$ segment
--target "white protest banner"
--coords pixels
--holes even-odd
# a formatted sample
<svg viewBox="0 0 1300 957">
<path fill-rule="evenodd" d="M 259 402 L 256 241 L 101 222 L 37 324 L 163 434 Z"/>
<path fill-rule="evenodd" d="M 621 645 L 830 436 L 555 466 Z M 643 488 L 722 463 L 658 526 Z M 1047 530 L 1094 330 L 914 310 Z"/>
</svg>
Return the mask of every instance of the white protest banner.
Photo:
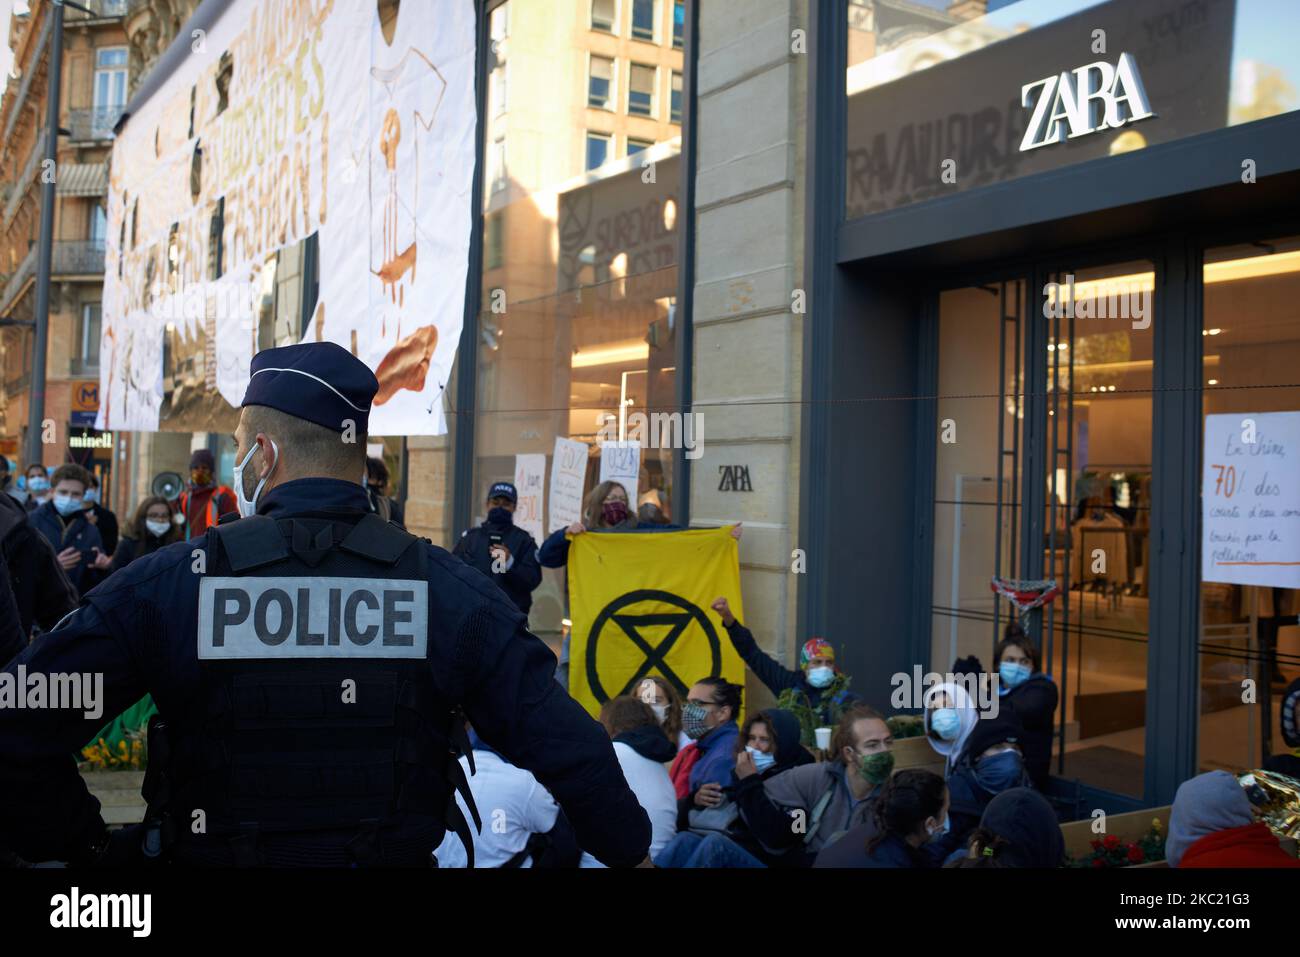
<svg viewBox="0 0 1300 957">
<path fill-rule="evenodd" d="M 1206 416 L 1202 496 L 1203 508 L 1202 581 L 1300 589 L 1300 412 L 1218 414 Z"/>
<path fill-rule="evenodd" d="M 582 503 L 586 470 L 589 453 L 587 443 L 556 436 L 551 471 L 549 498 L 548 533 L 581 521 Z"/>
<path fill-rule="evenodd" d="M 99 429 L 219 431 L 234 421 L 247 384 L 251 357 L 258 351 L 301 342 L 332 341 L 349 350 L 374 371 L 380 384 L 369 419 L 370 436 L 440 434 L 446 431 L 442 402 L 461 329 L 473 211 L 471 192 L 476 151 L 475 4 L 468 0 L 417 0 L 393 6 L 395 17 L 381 17 L 383 4 L 329 0 L 231 0 L 206 31 L 182 32 L 174 42 L 192 47 L 148 97 L 135 104 L 115 140 L 110 164 L 102 318 Z M 315 304 L 300 301 L 313 262 L 320 281 Z"/>
<path fill-rule="evenodd" d="M 616 481 L 624 487 L 628 495 L 629 511 L 634 515 L 637 507 L 637 490 L 639 475 L 641 444 L 636 441 L 606 441 L 601 444 L 600 481 Z"/>
<path fill-rule="evenodd" d="M 517 506 L 514 515 L 514 524 L 528 532 L 539 545 L 543 540 L 543 501 L 546 464 L 546 457 L 543 453 L 516 454 L 515 483 L 518 494 Z"/>
</svg>

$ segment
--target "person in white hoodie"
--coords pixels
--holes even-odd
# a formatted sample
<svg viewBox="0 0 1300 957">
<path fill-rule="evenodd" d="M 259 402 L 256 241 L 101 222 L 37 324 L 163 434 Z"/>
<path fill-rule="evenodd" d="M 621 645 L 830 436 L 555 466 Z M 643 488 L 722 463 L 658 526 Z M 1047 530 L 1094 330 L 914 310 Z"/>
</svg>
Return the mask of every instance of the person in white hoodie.
<svg viewBox="0 0 1300 957">
<path fill-rule="evenodd" d="M 668 740 L 653 709 L 643 701 L 631 696 L 621 696 L 609 700 L 602 707 L 599 719 L 612 740 L 615 753 L 629 787 L 650 819 L 652 828 L 650 855 L 652 859 L 675 837 L 678 811 L 676 794 L 664 762 L 671 759 L 676 749 Z M 584 853 L 580 865 L 585 868 L 603 867 L 592 855 Z"/>
<path fill-rule="evenodd" d="M 965 743 L 980 717 L 968 692 L 959 683 L 936 684 L 925 692 L 924 726 L 927 738 L 936 752 L 945 756 L 945 779 L 951 774 L 954 765 L 962 753 Z"/>
<path fill-rule="evenodd" d="M 571 828 L 554 798 L 531 773 L 510 763 L 485 743 L 471 730 L 469 734 L 474 764 L 472 775 L 466 755 L 459 759 L 482 823 L 481 832 L 472 835 L 475 868 L 507 868 L 539 866 L 538 858 L 546 858 L 540 866 L 573 866 L 577 859 L 577 849 Z M 468 859 L 461 837 L 449 830 L 434 853 L 439 868 L 466 868 Z M 475 825 L 458 791 L 455 797 L 472 832 Z"/>
</svg>

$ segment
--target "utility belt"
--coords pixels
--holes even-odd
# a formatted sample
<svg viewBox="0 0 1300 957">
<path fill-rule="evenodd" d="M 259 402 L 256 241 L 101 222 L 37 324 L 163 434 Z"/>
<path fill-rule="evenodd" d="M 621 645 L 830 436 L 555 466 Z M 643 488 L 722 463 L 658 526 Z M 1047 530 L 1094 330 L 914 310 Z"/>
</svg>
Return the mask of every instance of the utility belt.
<svg viewBox="0 0 1300 957">
<path fill-rule="evenodd" d="M 483 826 L 458 757 L 466 755 L 472 775 L 475 771 L 473 757 L 460 709 L 452 713 L 451 745 L 444 774 L 452 786 L 444 819 L 429 818 L 413 824 L 408 814 L 401 821 L 378 818 L 360 821 L 350 832 L 335 825 L 279 827 L 203 821 L 200 841 L 182 840 L 179 828 L 194 828 L 198 821 L 178 819 L 175 810 L 175 772 L 168 725 L 160 713 L 151 716 L 147 734 L 149 761 L 141 791 L 147 803 L 143 823 L 118 831 L 110 840 L 114 846 L 105 859 L 120 866 L 151 867 L 180 863 L 203 866 L 417 866 L 438 867 L 432 852 L 447 829 L 459 835 L 473 867 L 473 837 L 455 799 L 459 790 L 473 819 L 476 834 Z"/>
</svg>

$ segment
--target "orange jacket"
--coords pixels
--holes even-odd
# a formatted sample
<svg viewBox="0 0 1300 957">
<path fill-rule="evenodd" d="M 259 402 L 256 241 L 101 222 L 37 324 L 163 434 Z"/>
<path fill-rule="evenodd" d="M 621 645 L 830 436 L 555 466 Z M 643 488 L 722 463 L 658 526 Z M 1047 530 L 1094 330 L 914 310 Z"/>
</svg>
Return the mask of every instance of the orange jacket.
<svg viewBox="0 0 1300 957">
<path fill-rule="evenodd" d="M 218 523 L 220 516 L 237 511 L 237 504 L 234 492 L 223 484 L 214 487 L 192 488 L 181 493 L 178 501 L 180 513 L 185 517 L 186 539 L 190 539 L 204 534 L 207 528 Z M 192 515 L 191 503 L 192 499 L 195 506 Z"/>
</svg>

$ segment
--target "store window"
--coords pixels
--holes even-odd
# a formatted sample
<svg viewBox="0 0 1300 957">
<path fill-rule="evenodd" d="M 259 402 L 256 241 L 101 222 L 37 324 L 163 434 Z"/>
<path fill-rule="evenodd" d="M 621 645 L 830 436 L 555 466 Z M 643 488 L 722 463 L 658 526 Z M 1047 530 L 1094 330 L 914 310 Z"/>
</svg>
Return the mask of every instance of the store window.
<svg viewBox="0 0 1300 957">
<path fill-rule="evenodd" d="M 656 74 L 655 68 L 638 64 L 631 64 L 629 74 L 628 113 L 632 115 L 645 116 L 654 116 Z"/>
<path fill-rule="evenodd" d="M 587 106 L 602 109 L 612 109 L 613 97 L 613 83 L 614 67 L 612 59 L 604 57 L 591 56 L 589 67 L 588 98 Z"/>
<path fill-rule="evenodd" d="M 1038 291 L 1017 277 L 945 292 L 940 297 L 934 545 L 931 656 L 940 671 L 958 658 L 974 654 L 991 670 L 993 648 L 1019 610 L 990 591 L 992 576 L 1018 580 L 1024 567 L 1025 487 L 1034 482 L 1045 494 L 1041 563 L 1044 578 L 1021 584 L 1027 591 L 1052 580 L 1062 593 L 1043 608 L 1037 637 L 1041 671 L 1053 677 L 1059 693 L 1054 756 L 1064 749 L 1064 775 L 1103 790 L 1135 797 L 1143 795 L 1151 564 L 1152 421 L 1154 272 L 1150 261 L 1135 261 L 1098 267 L 1061 269 Z M 1046 415 L 1039 427 L 1025 418 L 1029 375 L 1046 376 Z M 1032 341 L 1046 340 L 1040 355 L 1027 352 L 1030 323 L 1040 324 Z"/>
<path fill-rule="evenodd" d="M 1300 63 L 1288 38 L 1300 33 L 1300 4 L 1270 0 L 1194 3 L 1183 0 L 961 0 L 949 3 L 880 3 L 873 0 L 851 0 L 847 5 L 846 217 L 850 219 L 933 198 L 1138 149 L 1300 108 Z M 1074 89 L 1091 92 L 1089 108 L 1074 108 Z M 1095 52 L 1091 43 L 1101 34 L 1106 52 Z M 955 176 L 940 175 L 948 159 Z"/>
<path fill-rule="evenodd" d="M 552 34 L 519 30 L 511 39 L 511 110 L 490 122 L 489 134 L 514 138 L 509 191 L 484 196 L 485 233 L 476 349 L 459 360 L 475 362 L 472 522 L 483 520 L 485 492 L 493 481 L 542 478 L 541 487 L 550 491 L 558 438 L 578 443 L 583 455 L 567 463 L 579 471 L 584 495 L 598 482 L 604 440 L 630 437 L 631 422 L 653 410 L 672 413 L 677 394 L 677 266 L 680 184 L 680 125 L 653 114 L 656 69 L 682 71 L 683 55 L 665 41 L 656 54 L 638 53 L 648 65 L 633 78 L 647 98 L 643 115 L 631 120 L 619 110 L 586 128 L 588 106 L 621 103 L 613 58 L 593 55 L 593 47 L 608 51 L 610 41 L 597 26 L 624 8 L 636 21 L 653 25 L 653 4 L 624 4 L 571 4 L 563 8 L 570 21 Z M 642 447 L 635 504 L 656 504 L 672 520 L 674 450 Z M 538 635 L 559 645 L 566 605 L 563 570 L 545 570 L 529 621 Z M 553 22 L 560 7 L 548 0 L 508 0 L 514 22 Z M 545 495 L 523 520 L 539 544 L 557 525 Z M 656 163 L 653 182 L 642 181 L 644 160 Z"/>
<path fill-rule="evenodd" d="M 1300 236 L 1208 249 L 1203 265 L 1202 389 L 1204 424 L 1201 587 L 1199 760 L 1202 767 L 1235 770 L 1259 766 L 1267 749 L 1274 754 L 1287 750 L 1280 733 L 1280 694 L 1300 673 L 1300 568 L 1293 563 L 1296 541 L 1300 539 L 1300 389 L 1296 374 L 1300 362 Z M 1242 700 L 1248 682 L 1254 682 L 1253 702 Z"/>
</svg>

